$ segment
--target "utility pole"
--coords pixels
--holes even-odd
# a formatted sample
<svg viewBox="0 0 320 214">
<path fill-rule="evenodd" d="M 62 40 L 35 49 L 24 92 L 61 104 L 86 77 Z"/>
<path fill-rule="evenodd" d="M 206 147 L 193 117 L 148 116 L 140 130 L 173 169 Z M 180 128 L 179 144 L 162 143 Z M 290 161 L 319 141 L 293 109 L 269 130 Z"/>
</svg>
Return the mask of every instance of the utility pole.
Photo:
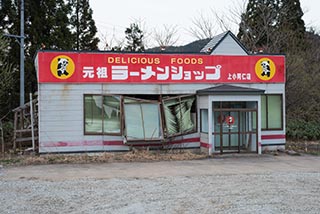
<svg viewBox="0 0 320 214">
<path fill-rule="evenodd" d="M 4 36 L 11 37 L 16 39 L 20 46 L 20 106 L 23 106 L 25 102 L 24 95 L 25 92 L 24 87 L 25 83 L 24 78 L 24 57 L 25 59 L 24 50 L 24 9 L 24 0 L 19 0 L 21 1 L 20 14 L 20 36 L 16 35 L 8 34 L 3 34 Z M 1 0 L 0 1 L 0 8 L 1 6 Z M 20 39 L 20 43 L 19 41 L 18 39 Z"/>
<path fill-rule="evenodd" d="M 24 79 L 25 81 L 24 74 L 24 57 L 25 59 L 24 52 L 24 0 L 21 0 L 21 8 L 20 13 L 21 11 L 20 18 L 20 106 L 23 106 L 25 102 L 24 97 L 25 93 L 24 88 Z"/>
</svg>

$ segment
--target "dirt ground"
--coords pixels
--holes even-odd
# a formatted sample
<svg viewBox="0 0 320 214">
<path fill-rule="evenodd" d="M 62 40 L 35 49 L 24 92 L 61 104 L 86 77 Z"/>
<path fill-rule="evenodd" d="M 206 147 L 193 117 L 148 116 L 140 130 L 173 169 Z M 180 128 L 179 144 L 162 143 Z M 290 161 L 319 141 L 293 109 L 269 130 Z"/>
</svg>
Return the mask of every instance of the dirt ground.
<svg viewBox="0 0 320 214">
<path fill-rule="evenodd" d="M 320 213 L 320 156 L 303 155 L 299 156 L 293 156 L 282 154 L 276 156 L 269 154 L 260 155 L 252 154 L 242 154 L 238 155 L 224 155 L 209 159 L 180 161 L 167 161 L 147 162 L 76 164 L 35 165 L 0 168 L 0 213 L 140 213 L 295 213 Z"/>
</svg>

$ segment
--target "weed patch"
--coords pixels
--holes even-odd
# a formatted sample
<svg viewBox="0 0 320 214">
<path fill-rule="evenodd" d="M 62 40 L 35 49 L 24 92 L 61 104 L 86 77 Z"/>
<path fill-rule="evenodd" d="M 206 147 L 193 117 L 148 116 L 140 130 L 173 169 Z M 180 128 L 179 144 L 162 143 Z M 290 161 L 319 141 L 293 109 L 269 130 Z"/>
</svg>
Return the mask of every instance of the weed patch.
<svg viewBox="0 0 320 214">
<path fill-rule="evenodd" d="M 29 155 L 11 156 L 10 158 L 6 158 L 0 159 L 0 163 L 5 166 L 33 165 L 56 164 L 66 164 L 70 163 L 74 164 L 91 163 L 98 163 L 121 162 L 139 162 L 162 161 L 189 160 L 200 159 L 208 158 L 207 154 L 196 153 L 189 151 L 184 151 L 179 153 L 172 151 L 149 151 L 139 150 L 135 151 L 120 153 L 94 153 L 72 154 L 57 154 L 35 155 Z"/>
</svg>

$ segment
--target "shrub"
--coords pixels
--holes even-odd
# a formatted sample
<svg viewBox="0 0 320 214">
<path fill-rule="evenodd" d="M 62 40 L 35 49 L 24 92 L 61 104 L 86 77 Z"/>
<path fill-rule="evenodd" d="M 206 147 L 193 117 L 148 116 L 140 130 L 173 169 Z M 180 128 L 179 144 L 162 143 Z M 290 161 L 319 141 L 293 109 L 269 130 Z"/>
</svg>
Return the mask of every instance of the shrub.
<svg viewBox="0 0 320 214">
<path fill-rule="evenodd" d="M 299 120 L 288 120 L 287 123 L 287 132 L 286 134 L 288 139 L 295 140 L 320 140 L 320 122 L 313 121 L 307 122 L 309 121 Z"/>
</svg>

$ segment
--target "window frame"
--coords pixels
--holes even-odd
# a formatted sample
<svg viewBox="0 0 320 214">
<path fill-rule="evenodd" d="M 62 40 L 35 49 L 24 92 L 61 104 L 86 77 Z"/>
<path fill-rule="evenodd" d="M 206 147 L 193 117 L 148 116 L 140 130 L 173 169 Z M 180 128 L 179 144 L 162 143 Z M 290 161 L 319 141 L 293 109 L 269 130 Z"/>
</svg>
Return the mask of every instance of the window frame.
<svg viewBox="0 0 320 214">
<path fill-rule="evenodd" d="M 202 128 L 203 120 L 203 119 L 207 119 L 206 122 L 206 124 L 208 124 L 209 110 L 210 109 L 205 108 L 201 108 L 200 111 L 200 133 L 208 134 L 209 132 L 209 127 L 207 127 L 208 130 L 207 131 L 203 131 L 203 126 Z M 202 118 L 202 112 L 206 112 L 205 111 L 207 112 L 207 118 Z"/>
<path fill-rule="evenodd" d="M 197 132 L 198 125 L 197 120 L 197 96 L 194 94 L 186 94 L 182 95 L 179 95 L 166 98 L 164 98 L 161 100 L 163 115 L 163 120 L 164 126 L 163 130 L 164 134 L 164 139 L 169 138 L 186 135 L 188 134 L 192 134 Z M 174 134 L 168 134 L 166 121 L 165 108 L 165 101 L 173 100 L 178 98 L 181 104 L 181 99 L 185 98 L 187 97 L 192 97 L 196 98 L 194 100 L 195 109 L 196 109 L 194 113 L 195 113 L 194 129 L 189 131 L 176 133 Z"/>
<path fill-rule="evenodd" d="M 110 136 L 122 136 L 123 132 L 123 108 L 122 104 L 123 100 L 121 95 L 109 94 L 83 94 L 83 134 L 86 136 L 90 135 L 99 136 L 109 135 Z M 104 99 L 104 97 L 112 97 L 114 96 L 119 97 L 120 105 L 119 104 L 120 110 L 120 131 L 119 133 L 109 132 L 104 132 L 104 118 L 105 114 L 103 110 L 102 111 L 101 118 L 102 128 L 102 132 L 100 133 L 94 132 L 90 132 L 86 131 L 86 120 L 85 113 L 86 115 L 85 102 L 85 97 L 88 96 L 101 96 L 102 98 L 102 103 Z"/>
<path fill-rule="evenodd" d="M 136 98 L 125 96 L 122 97 L 123 108 L 122 112 L 123 124 L 122 130 L 123 134 L 126 138 L 126 141 L 129 142 L 134 142 L 151 141 L 149 142 L 158 141 L 162 141 L 164 138 L 163 129 L 162 118 L 161 105 L 160 107 L 161 103 L 158 101 L 148 100 L 137 98 Z M 141 108 L 141 104 L 156 104 L 157 106 L 158 111 L 159 115 L 159 131 L 161 132 L 161 136 L 159 138 L 153 139 L 146 138 L 136 139 L 128 139 L 127 136 L 127 131 L 125 125 L 126 125 L 125 105 L 125 99 L 129 99 L 133 101 L 132 104 L 139 104 Z M 143 120 L 143 114 L 142 116 L 142 122 Z M 145 123 L 143 123 L 143 126 L 145 126 Z"/>
</svg>

